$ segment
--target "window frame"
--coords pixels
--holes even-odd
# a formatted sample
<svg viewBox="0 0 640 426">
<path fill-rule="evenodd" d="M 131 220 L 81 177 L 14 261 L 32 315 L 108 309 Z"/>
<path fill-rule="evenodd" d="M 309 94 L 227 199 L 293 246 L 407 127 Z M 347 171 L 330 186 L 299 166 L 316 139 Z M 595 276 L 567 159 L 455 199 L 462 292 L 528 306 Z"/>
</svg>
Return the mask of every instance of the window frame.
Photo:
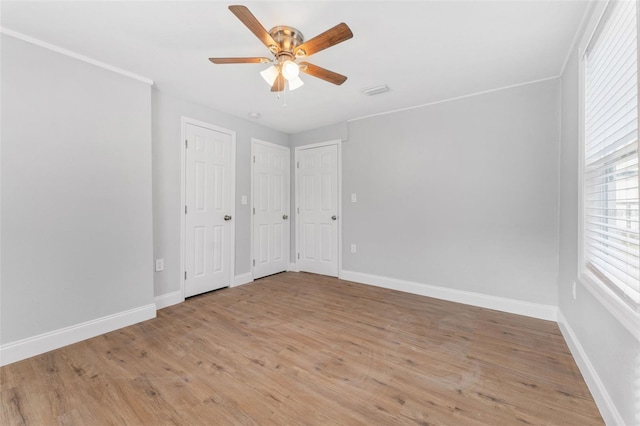
<svg viewBox="0 0 640 426">
<path fill-rule="evenodd" d="M 597 2 L 593 7 L 591 18 L 586 25 L 578 49 L 579 75 L 579 119 L 578 180 L 579 184 L 578 199 L 578 274 L 577 281 L 584 287 L 623 325 L 640 341 L 640 304 L 636 305 L 636 309 L 624 300 L 612 289 L 599 278 L 594 272 L 590 270 L 585 259 L 585 217 L 584 195 L 585 187 L 585 151 L 586 95 L 585 91 L 586 85 L 586 51 L 596 33 L 608 7 L 613 0 L 609 0 L 605 2 Z M 640 31 L 640 7 L 636 4 L 638 28 Z"/>
</svg>

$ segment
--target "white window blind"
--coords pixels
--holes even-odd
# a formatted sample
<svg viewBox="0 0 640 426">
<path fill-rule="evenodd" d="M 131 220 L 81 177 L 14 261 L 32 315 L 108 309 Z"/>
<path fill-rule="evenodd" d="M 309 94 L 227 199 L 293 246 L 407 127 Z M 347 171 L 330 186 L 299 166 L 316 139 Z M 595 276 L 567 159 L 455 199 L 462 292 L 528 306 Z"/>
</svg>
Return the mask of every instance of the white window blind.
<svg viewBox="0 0 640 426">
<path fill-rule="evenodd" d="M 640 277 L 638 175 L 638 84 L 637 43 L 638 36 L 636 1 L 621 1 L 610 3 L 595 35 L 587 49 L 585 59 L 585 141 L 584 154 L 584 257 L 587 268 L 637 311 L 640 302 Z"/>
</svg>

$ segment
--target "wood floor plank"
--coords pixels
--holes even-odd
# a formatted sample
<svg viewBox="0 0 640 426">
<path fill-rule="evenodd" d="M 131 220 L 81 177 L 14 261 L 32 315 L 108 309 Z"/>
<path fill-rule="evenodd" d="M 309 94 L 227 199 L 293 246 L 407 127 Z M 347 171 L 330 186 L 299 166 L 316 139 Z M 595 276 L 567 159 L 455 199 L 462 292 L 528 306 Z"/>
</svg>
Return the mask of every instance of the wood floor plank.
<svg viewBox="0 0 640 426">
<path fill-rule="evenodd" d="M 157 318 L 0 368 L 0 425 L 18 425 L 320 425 L 418 424 L 423 425 L 603 425 L 600 414 L 555 323 L 303 273 L 282 273 L 246 285 L 205 294 L 159 311 Z"/>
</svg>

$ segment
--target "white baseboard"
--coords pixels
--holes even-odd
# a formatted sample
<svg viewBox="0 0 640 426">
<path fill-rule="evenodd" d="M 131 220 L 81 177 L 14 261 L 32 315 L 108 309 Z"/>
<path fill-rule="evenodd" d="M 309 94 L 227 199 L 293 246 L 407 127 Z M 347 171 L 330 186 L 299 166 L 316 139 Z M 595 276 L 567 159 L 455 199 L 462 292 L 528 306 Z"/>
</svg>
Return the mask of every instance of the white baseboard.
<svg viewBox="0 0 640 426">
<path fill-rule="evenodd" d="M 87 339 L 121 328 L 135 324 L 156 317 L 156 304 L 147 305 L 64 328 L 0 346 L 0 366 L 9 364 Z"/>
<path fill-rule="evenodd" d="M 342 270 L 339 275 L 340 279 L 376 286 L 445 300 L 460 303 L 496 310 L 545 320 L 556 321 L 558 308 L 554 306 L 534 303 L 494 296 L 419 283 L 346 270 Z"/>
<path fill-rule="evenodd" d="M 598 374 L 580 343 L 577 337 L 561 311 L 558 314 L 558 324 L 573 357 L 576 362 L 603 418 L 606 425 L 623 425 L 625 424 L 611 397 L 600 379 Z"/>
<path fill-rule="evenodd" d="M 289 272 L 299 272 L 298 268 L 297 263 L 290 263 L 290 264 L 287 270 Z"/>
<path fill-rule="evenodd" d="M 158 310 L 183 302 L 184 298 L 181 291 L 176 291 L 169 293 L 165 294 L 155 297 L 154 300 L 156 306 Z"/>
<path fill-rule="evenodd" d="M 251 272 L 247 272 L 249 273 L 234 276 L 234 281 L 231 287 L 234 287 L 242 285 L 253 282 L 253 276 Z"/>
</svg>

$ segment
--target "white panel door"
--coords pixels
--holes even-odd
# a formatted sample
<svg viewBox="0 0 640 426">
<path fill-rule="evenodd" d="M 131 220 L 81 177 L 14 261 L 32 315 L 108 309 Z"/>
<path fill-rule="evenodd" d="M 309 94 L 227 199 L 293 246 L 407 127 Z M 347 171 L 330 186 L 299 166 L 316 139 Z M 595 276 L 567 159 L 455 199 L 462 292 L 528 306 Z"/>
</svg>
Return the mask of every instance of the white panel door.
<svg viewBox="0 0 640 426">
<path fill-rule="evenodd" d="M 231 186 L 232 152 L 232 138 L 229 134 L 187 123 L 186 128 L 187 143 L 186 156 L 185 196 L 186 202 L 186 234 L 185 267 L 186 271 L 185 286 L 185 297 L 191 296 L 231 285 L 230 284 L 231 234 L 232 190 Z"/>
<path fill-rule="evenodd" d="M 290 249 L 290 152 L 289 148 L 253 140 L 253 229 L 253 256 L 254 260 L 253 275 L 254 279 L 281 272 L 286 271 L 289 265 Z"/>
<path fill-rule="evenodd" d="M 337 144 L 300 150 L 297 159 L 297 163 L 298 249 L 298 257 L 297 262 L 298 270 L 332 276 L 338 276 L 338 149 Z"/>
</svg>

